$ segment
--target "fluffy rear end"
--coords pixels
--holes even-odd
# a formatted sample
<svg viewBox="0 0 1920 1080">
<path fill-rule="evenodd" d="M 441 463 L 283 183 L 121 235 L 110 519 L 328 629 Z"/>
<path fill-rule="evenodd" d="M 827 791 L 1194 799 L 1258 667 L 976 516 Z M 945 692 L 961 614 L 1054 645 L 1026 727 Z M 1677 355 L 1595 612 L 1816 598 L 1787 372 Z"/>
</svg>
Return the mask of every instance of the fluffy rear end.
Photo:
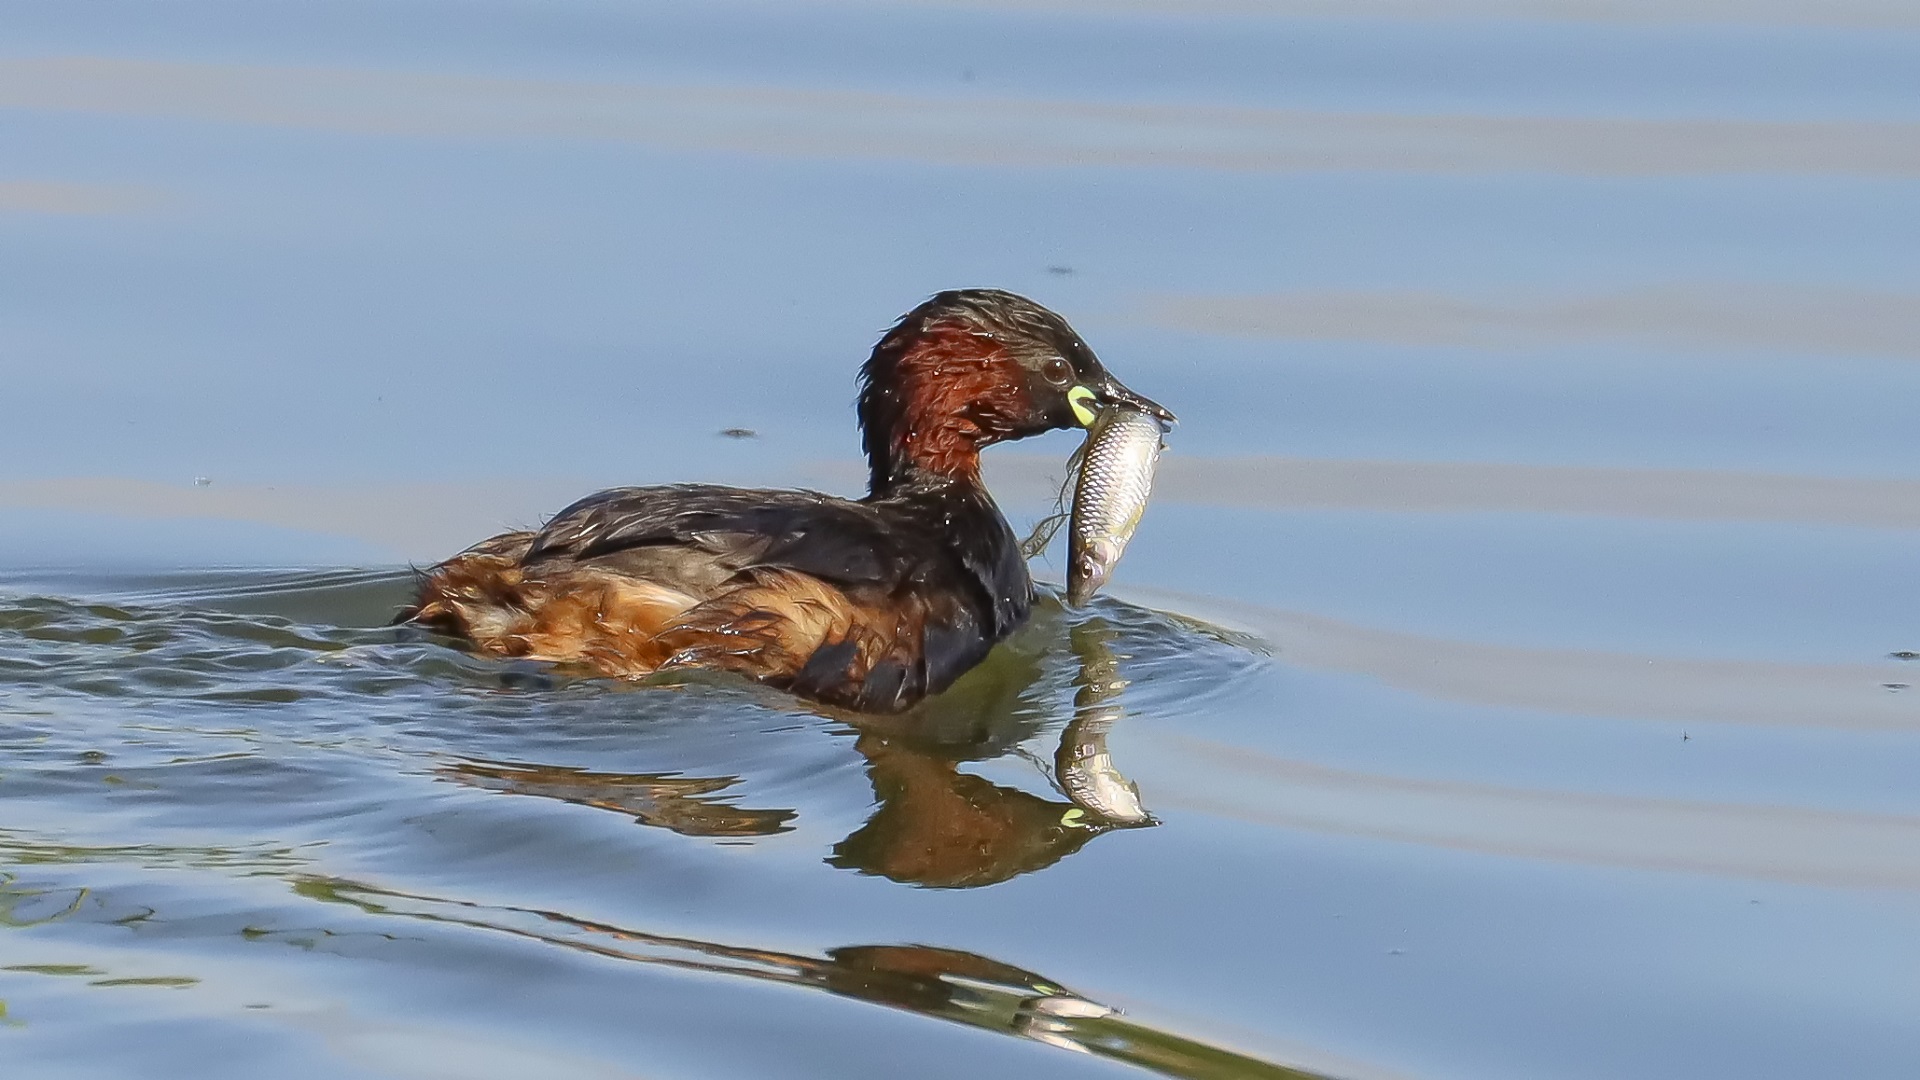
<svg viewBox="0 0 1920 1080">
<path fill-rule="evenodd" d="M 565 663 L 583 663 L 607 675 L 636 676 L 651 673 L 666 658 L 667 649 L 655 639 L 700 598 L 675 587 L 581 566 L 523 566 L 521 562 L 533 539 L 532 533 L 513 533 L 491 539 L 425 572 L 413 606 L 400 613 L 397 622 L 411 622 L 463 640 L 490 654 Z"/>
</svg>

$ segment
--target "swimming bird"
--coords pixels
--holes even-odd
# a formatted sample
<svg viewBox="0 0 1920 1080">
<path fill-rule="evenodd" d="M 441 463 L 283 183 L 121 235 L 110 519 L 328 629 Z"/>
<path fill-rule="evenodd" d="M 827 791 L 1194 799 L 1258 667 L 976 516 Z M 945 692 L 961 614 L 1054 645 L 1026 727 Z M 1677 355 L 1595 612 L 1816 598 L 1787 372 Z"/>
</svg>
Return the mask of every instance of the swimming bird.
<svg viewBox="0 0 1920 1080">
<path fill-rule="evenodd" d="M 810 491 L 752 490 L 701 484 L 614 488 L 589 495 L 555 515 L 542 529 L 496 535 L 423 572 L 414 602 L 396 618 L 462 639 L 483 653 L 579 666 L 602 676 L 637 677 L 679 669 L 725 670 L 833 706 L 894 713 L 946 688 L 1028 620 L 1035 590 L 1018 541 L 980 478 L 980 451 L 988 445 L 1091 423 L 1104 407 L 1125 406 L 1172 422 L 1171 412 L 1120 384 L 1060 314 L 1001 289 L 943 291 L 907 313 L 881 337 L 861 370 L 857 409 L 870 474 L 867 496 L 854 501 Z"/>
</svg>

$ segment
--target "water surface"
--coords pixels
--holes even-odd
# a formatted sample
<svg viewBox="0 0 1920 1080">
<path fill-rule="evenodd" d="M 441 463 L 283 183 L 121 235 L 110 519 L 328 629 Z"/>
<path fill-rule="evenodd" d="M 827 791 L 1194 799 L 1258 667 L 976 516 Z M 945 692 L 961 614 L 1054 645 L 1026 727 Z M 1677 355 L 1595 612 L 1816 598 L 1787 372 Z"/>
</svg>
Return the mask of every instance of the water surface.
<svg viewBox="0 0 1920 1080">
<path fill-rule="evenodd" d="M 1902 4 L 1089 2 L 546 3 L 64 4 L 0 1 L 0 614 L 0 1052 L 19 1075 L 771 1077 L 1099 1076 L 1409 1078 L 1912 1076 L 1920 1059 L 1920 737 L 1916 446 L 1920 22 Z M 858 490 L 852 375 L 878 331 L 930 291 L 969 283 L 1016 288 L 1062 311 L 1125 381 L 1180 412 L 1155 502 L 1110 594 L 1081 612 L 1044 597 L 1033 624 L 952 692 L 895 721 L 841 715 L 722 679 L 633 687 L 482 660 L 384 625 L 420 564 L 607 484 L 696 479 Z M 988 479 L 1019 526 L 1044 512 L 1072 436 L 991 451 Z"/>
</svg>

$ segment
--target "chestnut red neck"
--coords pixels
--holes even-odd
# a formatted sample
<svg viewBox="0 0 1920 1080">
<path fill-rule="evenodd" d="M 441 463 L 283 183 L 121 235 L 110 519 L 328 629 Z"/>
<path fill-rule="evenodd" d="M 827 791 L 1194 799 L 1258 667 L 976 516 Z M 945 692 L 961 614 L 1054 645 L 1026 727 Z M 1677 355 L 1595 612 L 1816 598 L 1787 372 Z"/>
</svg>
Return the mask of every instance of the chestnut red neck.
<svg viewBox="0 0 1920 1080">
<path fill-rule="evenodd" d="M 890 334 L 876 348 L 865 372 L 867 383 L 860 400 L 860 417 L 870 469 L 870 493 L 877 495 L 910 478 L 928 476 L 978 485 L 980 449 L 1018 434 L 1019 419 L 1032 410 L 1017 364 L 1002 344 L 959 323 L 940 322 Z"/>
</svg>

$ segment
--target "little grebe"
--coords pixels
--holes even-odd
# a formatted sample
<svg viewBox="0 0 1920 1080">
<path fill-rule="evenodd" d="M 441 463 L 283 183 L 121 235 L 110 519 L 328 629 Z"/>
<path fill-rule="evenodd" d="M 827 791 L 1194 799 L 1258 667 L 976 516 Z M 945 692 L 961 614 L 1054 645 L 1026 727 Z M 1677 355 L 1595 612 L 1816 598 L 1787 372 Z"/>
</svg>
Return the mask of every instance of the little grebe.
<svg viewBox="0 0 1920 1080">
<path fill-rule="evenodd" d="M 812 699 L 865 711 L 895 712 L 945 688 L 1028 619 L 1034 587 L 1013 532 L 980 480 L 979 453 L 987 445 L 1092 422 L 1098 408 L 1122 404 L 1172 421 L 1170 412 L 1120 385 L 1061 316 L 1023 297 L 995 289 L 943 291 L 908 313 L 880 339 L 861 372 L 858 414 L 870 467 L 869 494 L 856 502 L 807 491 L 765 491 L 692 484 L 609 489 L 573 503 L 537 532 L 511 532 L 482 542 L 424 573 L 415 602 L 398 617 L 469 641 L 489 654 L 585 665 L 603 675 L 630 677 L 683 668 L 725 669 Z"/>
</svg>

